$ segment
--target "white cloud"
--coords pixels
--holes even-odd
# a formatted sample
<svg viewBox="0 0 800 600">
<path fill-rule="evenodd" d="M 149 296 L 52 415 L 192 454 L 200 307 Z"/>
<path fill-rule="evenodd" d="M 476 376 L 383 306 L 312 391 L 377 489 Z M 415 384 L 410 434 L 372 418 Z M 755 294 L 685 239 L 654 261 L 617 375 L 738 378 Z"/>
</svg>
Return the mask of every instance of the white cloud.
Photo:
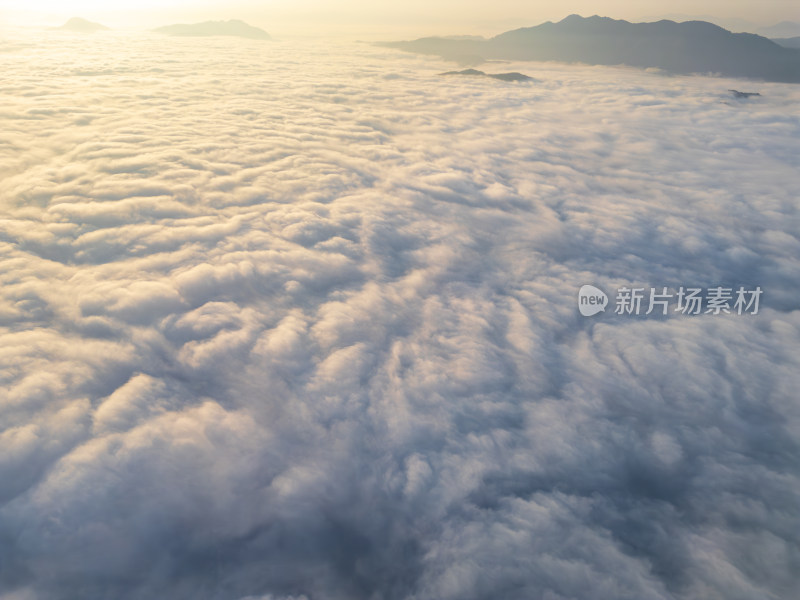
<svg viewBox="0 0 800 600">
<path fill-rule="evenodd" d="M 444 63 L 359 45 L 279 41 L 258 50 L 231 40 L 186 40 L 112 34 L 99 38 L 42 37 L 0 57 L 5 75 L 0 146 L 0 387 L 0 598 L 67 598 L 454 598 L 789 598 L 798 590 L 798 408 L 798 166 L 799 92 L 794 86 L 673 77 L 624 69 L 535 64 L 503 65 L 537 77 L 532 85 L 437 77 Z M 761 285 L 766 293 L 757 316 L 580 317 L 574 305 L 578 289 L 589 282 L 609 291 L 623 285 Z M 762 97 L 742 103 L 725 90 L 755 85 Z"/>
</svg>

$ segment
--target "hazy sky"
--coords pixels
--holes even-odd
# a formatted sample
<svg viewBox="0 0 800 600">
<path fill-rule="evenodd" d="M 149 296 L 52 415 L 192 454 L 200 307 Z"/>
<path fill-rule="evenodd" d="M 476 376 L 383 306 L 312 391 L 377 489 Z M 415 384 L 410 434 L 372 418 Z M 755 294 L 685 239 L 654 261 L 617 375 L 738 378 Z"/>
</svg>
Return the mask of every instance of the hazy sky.
<svg viewBox="0 0 800 600">
<path fill-rule="evenodd" d="M 381 32 L 436 33 L 497 33 L 505 28 L 536 24 L 545 20 L 556 20 L 574 12 L 587 16 L 594 14 L 637 20 L 666 16 L 678 18 L 694 16 L 713 17 L 734 27 L 741 20 L 765 26 L 782 20 L 800 20 L 800 4 L 795 0 L 681 0 L 662 1 L 610 0 L 603 2 L 580 0 L 556 3 L 539 1 L 497 0 L 490 2 L 483 0 L 409 0 L 378 3 L 366 0 L 275 0 L 269 1 L 239 0 L 120 0 L 111 4 L 105 0 L 4 0 L 0 14 L 8 23 L 50 24 L 75 15 L 102 21 L 114 27 L 159 25 L 177 20 L 188 21 L 213 18 L 241 18 L 275 33 L 356 33 L 380 36 Z"/>
</svg>

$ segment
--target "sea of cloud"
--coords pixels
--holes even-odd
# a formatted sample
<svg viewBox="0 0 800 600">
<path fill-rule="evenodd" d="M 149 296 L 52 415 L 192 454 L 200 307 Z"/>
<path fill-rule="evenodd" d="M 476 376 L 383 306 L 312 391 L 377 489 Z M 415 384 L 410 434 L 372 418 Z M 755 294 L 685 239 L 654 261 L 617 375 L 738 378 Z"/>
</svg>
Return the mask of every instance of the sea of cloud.
<svg viewBox="0 0 800 600">
<path fill-rule="evenodd" d="M 85 37 L 53 32 L 6 32 L 0 49 L 0 600 L 495 600 L 785 600 L 800 595 L 800 87 L 607 68 L 533 63 L 484 65 L 488 72 L 519 70 L 536 78 L 529 83 L 438 76 L 449 64 L 357 43 L 174 38 L 114 33 Z M 581 318 L 575 300 L 584 283 L 612 292 L 621 286 L 762 286 L 759 315 L 601 315 Z M 728 88 L 762 92 L 760 98 L 734 99 Z"/>
</svg>

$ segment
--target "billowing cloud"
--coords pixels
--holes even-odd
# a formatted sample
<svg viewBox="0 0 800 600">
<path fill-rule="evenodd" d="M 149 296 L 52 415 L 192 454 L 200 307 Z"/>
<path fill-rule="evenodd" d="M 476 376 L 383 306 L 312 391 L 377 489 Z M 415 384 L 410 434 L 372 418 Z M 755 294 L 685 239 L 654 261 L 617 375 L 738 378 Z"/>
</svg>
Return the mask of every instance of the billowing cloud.
<svg viewBox="0 0 800 600">
<path fill-rule="evenodd" d="M 54 35 L 8 41 L 17 49 L 0 54 L 4 76 L 0 159 L 0 599 L 191 598 L 270 599 L 739 599 L 795 597 L 800 586 L 799 433 L 800 344 L 798 234 L 800 89 L 787 85 L 657 75 L 634 70 L 531 63 L 503 66 L 536 77 L 533 83 L 437 77 L 448 65 L 361 44 L 177 39 L 119 33 L 87 40 Z M 758 315 L 581 315 L 575 299 L 585 283 L 611 292 L 623 286 L 762 286 L 764 293 Z M 728 88 L 760 90 L 758 98 L 734 99 Z"/>
</svg>

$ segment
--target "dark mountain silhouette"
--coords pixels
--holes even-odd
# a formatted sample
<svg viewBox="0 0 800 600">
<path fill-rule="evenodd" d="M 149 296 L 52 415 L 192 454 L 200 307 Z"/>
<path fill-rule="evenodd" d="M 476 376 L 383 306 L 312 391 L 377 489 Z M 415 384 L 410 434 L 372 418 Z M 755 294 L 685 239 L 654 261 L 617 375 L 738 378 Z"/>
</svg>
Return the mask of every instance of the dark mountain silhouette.
<svg viewBox="0 0 800 600">
<path fill-rule="evenodd" d="M 496 74 L 491 74 L 475 69 L 467 69 L 460 71 L 449 71 L 440 74 L 444 76 L 458 75 L 465 76 L 474 76 L 487 77 L 509 82 L 522 81 L 533 81 L 533 78 L 517 72 L 513 72 Z"/>
<path fill-rule="evenodd" d="M 240 20 L 230 20 L 226 21 L 209 21 L 192 24 L 176 24 L 155 29 L 156 32 L 176 36 L 198 37 L 215 36 L 229 36 L 253 39 L 267 40 L 271 39 L 270 35 L 265 31 L 259 28 L 251 26 Z"/>
<path fill-rule="evenodd" d="M 778 38 L 771 40 L 782 46 L 787 48 L 800 49 L 800 36 L 796 37 L 786 38 Z"/>
<path fill-rule="evenodd" d="M 90 33 L 103 30 L 109 30 L 109 28 L 101 24 L 93 22 L 80 18 L 70 18 L 64 25 L 55 29 L 84 33 Z"/>
<path fill-rule="evenodd" d="M 513 30 L 484 41 L 436 38 L 423 38 L 413 41 L 389 43 L 381 45 L 456 60 L 460 57 L 477 55 L 487 59 L 527 60 L 578 62 L 596 65 L 626 65 L 645 68 L 652 67 L 679 74 L 706 73 L 784 82 L 800 82 L 800 51 L 783 47 L 764 37 L 746 33 L 733 33 L 704 21 L 636 23 L 596 16 L 588 18 L 572 15 L 557 23 L 547 22 L 539 26 Z"/>
</svg>

